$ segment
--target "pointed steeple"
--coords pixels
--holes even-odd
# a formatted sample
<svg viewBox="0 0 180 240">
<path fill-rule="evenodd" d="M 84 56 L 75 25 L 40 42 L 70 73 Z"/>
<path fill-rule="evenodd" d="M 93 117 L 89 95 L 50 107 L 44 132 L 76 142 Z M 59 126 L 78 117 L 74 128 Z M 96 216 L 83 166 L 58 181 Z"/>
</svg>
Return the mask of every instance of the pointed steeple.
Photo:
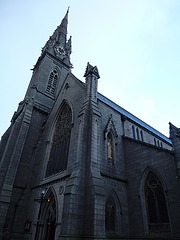
<svg viewBox="0 0 180 240">
<path fill-rule="evenodd" d="M 72 68 L 72 65 L 70 61 L 71 47 L 71 36 L 67 42 L 67 30 L 68 20 L 69 6 L 68 9 L 65 15 L 60 24 L 56 29 L 52 35 L 53 36 L 50 36 L 48 41 L 47 41 L 45 45 L 42 49 L 42 53 L 40 58 L 47 52 L 53 55 L 58 58 L 71 68 Z"/>
<path fill-rule="evenodd" d="M 66 47 L 67 31 L 68 20 L 69 6 L 68 9 L 65 15 L 60 24 L 56 29 L 52 35 L 53 36 L 50 36 L 48 41 L 47 41 L 45 45 L 42 49 L 42 52 L 46 51 L 47 49 L 48 51 L 57 46 L 60 45 L 64 48 Z"/>
<path fill-rule="evenodd" d="M 65 35 L 67 35 L 67 28 L 68 20 L 69 6 L 68 9 L 62 21 L 61 22 L 61 23 L 58 28 L 60 28 L 57 30 Z"/>
<path fill-rule="evenodd" d="M 68 9 L 62 21 L 61 20 L 61 24 L 57 27 L 58 35 L 58 42 L 64 46 L 65 47 L 66 42 L 67 30 L 68 20 L 69 6 Z"/>
</svg>

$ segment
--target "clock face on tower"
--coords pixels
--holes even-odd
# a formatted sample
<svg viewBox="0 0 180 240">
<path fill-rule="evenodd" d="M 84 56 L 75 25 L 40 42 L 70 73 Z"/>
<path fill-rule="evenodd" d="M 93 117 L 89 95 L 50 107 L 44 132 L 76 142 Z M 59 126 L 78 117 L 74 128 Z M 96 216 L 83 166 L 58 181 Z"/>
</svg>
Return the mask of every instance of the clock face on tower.
<svg viewBox="0 0 180 240">
<path fill-rule="evenodd" d="M 64 56 L 65 55 L 65 51 L 63 47 L 60 45 L 56 47 L 56 52 L 59 54 Z"/>
</svg>

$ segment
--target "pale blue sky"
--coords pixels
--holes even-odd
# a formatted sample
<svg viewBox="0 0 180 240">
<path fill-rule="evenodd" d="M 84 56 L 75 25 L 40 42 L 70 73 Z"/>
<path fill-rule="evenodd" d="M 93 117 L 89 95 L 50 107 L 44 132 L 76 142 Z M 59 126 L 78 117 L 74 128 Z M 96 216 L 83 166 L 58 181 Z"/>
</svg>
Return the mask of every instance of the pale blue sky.
<svg viewBox="0 0 180 240">
<path fill-rule="evenodd" d="M 180 81 L 180 0 L 174 0 L 73 0 L 1 0 L 0 5 L 0 28 L 1 36 L 0 40 L 1 52 L 0 64 L 1 68 L 1 84 L 0 105 L 1 109 L 0 128 L 0 136 L 7 129 L 14 111 L 16 111 L 19 102 L 23 99 L 32 74 L 30 70 L 36 62 L 46 41 L 60 23 L 70 5 L 68 32 L 68 36 L 72 35 L 72 53 L 71 58 L 74 68 L 72 71 L 80 80 L 84 81 L 83 75 L 88 61 L 93 65 L 98 67 L 100 75 L 98 91 L 167 136 L 169 136 L 169 128 L 168 123 L 171 122 L 178 127 L 180 127 L 180 113 L 178 110 L 180 95 L 179 96 Z"/>
</svg>

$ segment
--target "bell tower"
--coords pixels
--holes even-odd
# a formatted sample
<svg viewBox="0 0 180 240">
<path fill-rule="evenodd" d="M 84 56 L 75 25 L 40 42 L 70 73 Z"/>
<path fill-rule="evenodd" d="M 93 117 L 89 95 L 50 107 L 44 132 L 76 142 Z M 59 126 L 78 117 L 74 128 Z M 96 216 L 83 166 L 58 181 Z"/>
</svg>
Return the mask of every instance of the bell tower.
<svg viewBox="0 0 180 240">
<path fill-rule="evenodd" d="M 70 63 L 71 45 L 71 36 L 67 42 L 67 29 L 68 19 L 69 7 L 67 11 L 67 12 L 61 23 L 56 29 L 53 34 L 46 43 L 44 47 L 42 49 L 42 55 L 40 56 L 43 56 L 46 52 L 54 56 L 66 65 L 71 68 L 72 66 L 71 61 Z"/>
<path fill-rule="evenodd" d="M 36 107 L 46 111 L 49 112 L 57 96 L 66 77 L 71 70 L 72 66 L 70 59 L 71 51 L 71 37 L 67 41 L 67 31 L 68 19 L 69 7 L 63 19 L 60 24 L 46 43 L 42 50 L 41 54 L 37 61 L 32 70 L 33 74 L 28 88 L 24 99 L 31 99 Z"/>
<path fill-rule="evenodd" d="M 12 225 L 12 212 L 16 212 L 14 204 L 17 200 L 19 194 L 28 200 L 28 195 L 31 190 L 31 185 L 33 184 L 30 180 L 30 170 L 34 163 L 34 152 L 37 146 L 44 128 L 45 123 L 60 90 L 64 82 L 72 67 L 70 60 L 71 48 L 71 36 L 67 42 L 67 39 L 68 10 L 60 24 L 46 43 L 42 50 L 42 52 L 33 69 L 33 73 L 24 100 L 20 102 L 17 110 L 12 117 L 11 124 L 9 128 L 4 135 L 3 140 L 4 146 L 6 146 L 1 153 L 0 168 L 0 239 L 1 237 L 1 233 L 7 221 L 10 229 Z M 19 213 L 19 226 L 24 223 L 24 206 L 20 204 L 21 213 Z M 18 186 L 20 193 L 18 191 L 14 186 Z"/>
</svg>

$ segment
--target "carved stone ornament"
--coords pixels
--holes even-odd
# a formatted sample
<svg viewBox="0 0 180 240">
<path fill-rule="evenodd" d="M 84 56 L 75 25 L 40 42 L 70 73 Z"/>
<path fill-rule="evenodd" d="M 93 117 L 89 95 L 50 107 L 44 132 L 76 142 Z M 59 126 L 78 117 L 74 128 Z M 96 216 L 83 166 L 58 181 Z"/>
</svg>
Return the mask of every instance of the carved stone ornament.
<svg viewBox="0 0 180 240">
<path fill-rule="evenodd" d="M 107 136 L 110 131 L 110 129 L 112 133 L 115 138 L 119 137 L 118 136 L 114 123 L 112 118 L 112 114 L 111 113 L 111 117 L 110 117 L 108 122 L 104 131 L 104 139 L 107 139 Z"/>
<path fill-rule="evenodd" d="M 87 66 L 85 72 L 84 77 L 87 77 L 90 73 L 90 75 L 94 74 L 97 78 L 100 78 L 99 71 L 98 73 L 98 68 L 95 66 L 94 68 L 93 66 L 89 64 L 89 63 L 88 61 Z"/>
</svg>

